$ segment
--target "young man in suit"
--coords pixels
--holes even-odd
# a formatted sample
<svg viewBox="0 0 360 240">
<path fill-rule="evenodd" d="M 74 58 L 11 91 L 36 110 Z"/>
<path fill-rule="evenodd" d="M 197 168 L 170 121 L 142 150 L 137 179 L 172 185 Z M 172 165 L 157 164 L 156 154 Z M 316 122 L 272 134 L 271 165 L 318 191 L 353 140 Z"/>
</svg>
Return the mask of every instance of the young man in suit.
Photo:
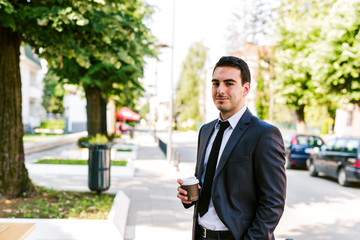
<svg viewBox="0 0 360 240">
<path fill-rule="evenodd" d="M 198 201 L 192 202 L 188 200 L 187 193 L 181 186 L 183 181 L 179 178 L 178 197 L 186 208 L 195 205 L 194 212 L 193 239 L 227 239 L 246 240 L 253 239 L 270 240 L 275 239 L 274 231 L 284 211 L 286 186 L 284 146 L 281 134 L 277 128 L 263 121 L 252 115 L 245 105 L 245 99 L 250 90 L 250 72 L 246 62 L 239 58 L 231 56 L 221 58 L 214 67 L 212 83 L 212 95 L 214 103 L 220 112 L 219 118 L 201 127 L 199 134 L 195 175 L 199 180 L 200 197 Z"/>
</svg>

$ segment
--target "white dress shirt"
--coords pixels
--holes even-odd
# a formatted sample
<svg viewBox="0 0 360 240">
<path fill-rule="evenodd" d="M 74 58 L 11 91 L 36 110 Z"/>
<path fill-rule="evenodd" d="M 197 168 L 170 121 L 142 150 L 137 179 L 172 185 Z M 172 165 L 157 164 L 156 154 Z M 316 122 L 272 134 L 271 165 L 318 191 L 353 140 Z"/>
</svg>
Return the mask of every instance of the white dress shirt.
<svg viewBox="0 0 360 240">
<path fill-rule="evenodd" d="M 199 225 L 211 230 L 220 231 L 224 231 L 229 230 L 219 218 L 214 208 L 212 200 L 210 200 L 209 208 L 207 213 L 205 213 L 202 217 L 198 216 L 198 221 Z M 245 106 L 235 114 L 228 119 L 230 126 L 224 132 L 221 144 L 217 161 L 217 167 L 222 154 L 222 153 L 236 125 L 246 110 L 246 106 Z M 211 150 L 214 141 L 218 131 L 220 127 L 219 121 L 223 121 L 222 120 L 219 114 L 218 122 L 216 123 L 214 131 L 211 137 L 208 145 L 206 150 L 204 162 L 204 170 L 201 176 L 201 182 L 204 182 L 205 175 L 205 171 Z"/>
</svg>

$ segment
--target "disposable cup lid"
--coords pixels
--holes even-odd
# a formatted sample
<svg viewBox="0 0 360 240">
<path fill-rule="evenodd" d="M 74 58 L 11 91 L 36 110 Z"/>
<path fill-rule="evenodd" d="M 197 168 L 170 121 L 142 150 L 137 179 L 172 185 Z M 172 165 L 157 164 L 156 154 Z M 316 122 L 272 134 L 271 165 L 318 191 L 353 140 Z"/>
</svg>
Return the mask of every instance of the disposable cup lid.
<svg viewBox="0 0 360 240">
<path fill-rule="evenodd" d="M 198 184 L 199 182 L 197 178 L 195 177 L 188 177 L 190 178 L 183 179 L 183 185 L 189 185 Z"/>
</svg>

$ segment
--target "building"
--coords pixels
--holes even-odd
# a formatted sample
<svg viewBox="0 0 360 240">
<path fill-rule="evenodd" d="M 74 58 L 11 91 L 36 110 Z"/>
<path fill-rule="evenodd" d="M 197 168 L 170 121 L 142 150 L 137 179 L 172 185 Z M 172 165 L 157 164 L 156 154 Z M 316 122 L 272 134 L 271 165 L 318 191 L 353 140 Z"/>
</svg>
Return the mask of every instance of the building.
<svg viewBox="0 0 360 240">
<path fill-rule="evenodd" d="M 356 104 L 348 104 L 343 106 L 343 107 L 336 110 L 336 114 L 334 130 L 336 136 L 341 137 L 360 137 L 360 105 Z"/>
<path fill-rule="evenodd" d="M 68 91 L 71 91 L 71 94 L 65 95 L 63 100 L 64 108 L 65 126 L 64 133 L 73 133 L 78 132 L 87 131 L 87 109 L 86 111 L 87 102 L 84 94 L 81 90 L 77 90 L 77 87 L 73 85 L 67 85 L 66 87 Z M 115 131 L 115 122 L 116 118 L 115 114 L 116 106 L 113 100 L 111 98 L 107 105 L 106 115 L 107 123 L 107 130 L 109 134 L 113 134 Z"/>
<path fill-rule="evenodd" d="M 42 120 L 44 120 L 46 116 L 46 112 L 42 105 L 43 87 L 43 79 L 45 75 L 45 64 L 42 64 L 41 60 L 34 54 L 29 46 L 25 46 L 20 48 L 20 70 L 22 85 L 22 118 L 24 126 L 25 132 L 33 132 L 33 128 L 40 126 Z"/>
<path fill-rule="evenodd" d="M 65 127 L 64 132 L 67 133 L 71 133 L 78 132 L 87 131 L 87 119 L 86 104 L 86 100 L 84 95 L 82 91 L 76 90 L 74 89 L 71 94 L 68 94 L 64 96 L 63 103 L 64 107 Z"/>
</svg>

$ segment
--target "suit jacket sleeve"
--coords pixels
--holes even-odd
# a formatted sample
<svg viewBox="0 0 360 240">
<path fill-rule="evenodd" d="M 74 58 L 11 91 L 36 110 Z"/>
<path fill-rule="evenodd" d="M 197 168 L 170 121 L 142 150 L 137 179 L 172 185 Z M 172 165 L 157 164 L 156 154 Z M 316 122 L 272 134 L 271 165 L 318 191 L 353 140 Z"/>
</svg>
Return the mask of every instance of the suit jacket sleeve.
<svg viewBox="0 0 360 240">
<path fill-rule="evenodd" d="M 194 176 L 200 180 L 198 176 L 197 175 L 200 162 L 199 161 L 199 156 L 200 152 L 199 154 L 200 138 L 201 132 L 203 128 L 202 126 L 199 131 L 198 138 L 197 154 L 197 164 L 196 164 Z M 190 204 L 184 204 L 183 202 L 183 205 L 186 209 L 189 208 L 195 204 L 197 202 L 193 202 Z"/>
<path fill-rule="evenodd" d="M 280 133 L 277 128 L 272 126 L 265 131 L 261 136 L 256 146 L 254 156 L 254 165 L 255 177 L 258 200 L 255 216 L 249 227 L 247 232 L 245 234 L 244 239 L 274 239 L 273 233 L 283 213 L 285 203 L 286 187 L 286 179 L 284 166 L 285 162 L 284 149 L 283 141 Z"/>
</svg>

